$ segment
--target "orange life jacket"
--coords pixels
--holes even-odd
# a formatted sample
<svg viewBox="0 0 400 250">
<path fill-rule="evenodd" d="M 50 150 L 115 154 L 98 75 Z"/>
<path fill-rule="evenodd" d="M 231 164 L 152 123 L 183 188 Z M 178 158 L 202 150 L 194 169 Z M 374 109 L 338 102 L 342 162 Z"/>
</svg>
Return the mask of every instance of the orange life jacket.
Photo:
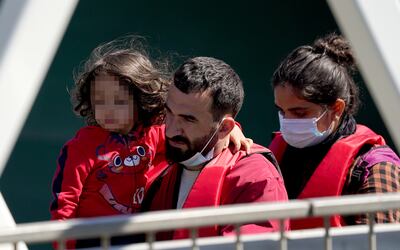
<svg viewBox="0 0 400 250">
<path fill-rule="evenodd" d="M 298 199 L 303 199 L 327 196 L 341 196 L 348 173 L 360 149 L 365 145 L 385 145 L 384 139 L 365 126 L 361 125 L 357 125 L 355 133 L 337 141 L 332 146 L 324 158 L 318 166 L 311 177 L 308 181 L 298 197 Z M 301 229 L 323 227 L 323 222 L 322 218 L 307 218 L 303 219 L 295 219 L 290 221 L 291 229 Z M 276 157 L 278 162 L 281 162 L 287 145 L 280 133 L 277 133 L 269 147 Z M 331 226 L 337 227 L 345 225 L 343 218 L 338 215 L 333 215 L 330 219 Z"/>
<path fill-rule="evenodd" d="M 221 192 L 224 184 L 225 177 L 236 163 L 247 155 L 244 151 L 240 151 L 234 154 L 229 150 L 225 150 L 211 161 L 201 170 L 184 203 L 182 208 L 208 207 L 213 206 L 215 207 L 220 205 Z M 159 191 L 152 199 L 149 204 L 150 210 L 160 210 L 176 208 L 176 204 L 179 187 L 176 183 L 180 182 L 180 172 L 182 167 L 177 164 L 173 164 L 169 166 L 163 166 L 161 172 L 159 167 L 155 173 L 149 173 L 149 186 L 145 189 L 149 190 L 146 196 L 149 197 L 153 196 L 152 191 L 153 186 Z M 159 240 L 188 238 L 190 234 L 188 230 L 184 229 L 180 229 L 173 232 L 157 234 Z M 271 152 L 266 148 L 254 143 L 251 149 L 251 154 L 257 153 L 261 153 L 265 156 L 275 165 L 276 161 Z M 198 232 L 198 237 L 219 236 L 219 226 L 216 225 L 212 227 L 200 228 Z M 157 183 L 157 179 L 162 180 Z"/>
</svg>

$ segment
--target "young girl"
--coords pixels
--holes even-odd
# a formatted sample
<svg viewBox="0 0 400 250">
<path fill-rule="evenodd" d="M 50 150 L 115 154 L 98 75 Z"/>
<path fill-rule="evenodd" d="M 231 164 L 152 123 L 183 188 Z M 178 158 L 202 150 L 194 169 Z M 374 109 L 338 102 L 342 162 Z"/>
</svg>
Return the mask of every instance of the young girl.
<svg viewBox="0 0 400 250">
<path fill-rule="evenodd" d="M 164 156 L 165 139 L 163 121 L 165 100 L 170 80 L 170 74 L 163 63 L 150 61 L 149 57 L 138 39 L 122 39 L 105 44 L 94 49 L 82 70 L 75 79 L 76 86 L 72 94 L 75 112 L 84 117 L 88 126 L 81 128 L 73 138 L 65 144 L 61 151 L 53 181 L 53 194 L 54 198 L 51 204 L 51 219 L 56 220 L 62 220 L 71 218 L 84 217 L 104 216 L 134 213 L 140 211 L 140 206 L 145 194 L 146 172 L 151 168 L 165 161 Z M 74 245 L 68 241 L 68 247 L 79 247 Z M 236 138 L 243 136 L 241 132 Z"/>
</svg>

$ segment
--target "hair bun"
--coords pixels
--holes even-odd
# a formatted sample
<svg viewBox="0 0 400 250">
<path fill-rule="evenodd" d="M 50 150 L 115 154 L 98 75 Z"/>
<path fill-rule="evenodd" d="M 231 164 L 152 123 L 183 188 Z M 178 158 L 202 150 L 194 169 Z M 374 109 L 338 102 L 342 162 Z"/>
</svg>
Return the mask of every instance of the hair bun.
<svg viewBox="0 0 400 250">
<path fill-rule="evenodd" d="M 315 53 L 325 54 L 331 58 L 335 62 L 346 67 L 351 71 L 355 70 L 355 62 L 351 48 L 349 43 L 343 36 L 332 33 L 322 38 L 316 40 L 313 45 Z"/>
</svg>

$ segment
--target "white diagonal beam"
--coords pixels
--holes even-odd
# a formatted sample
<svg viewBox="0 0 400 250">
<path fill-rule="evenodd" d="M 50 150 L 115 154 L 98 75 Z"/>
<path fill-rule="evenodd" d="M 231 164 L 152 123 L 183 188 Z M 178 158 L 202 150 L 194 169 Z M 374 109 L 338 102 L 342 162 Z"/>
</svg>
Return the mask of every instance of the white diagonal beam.
<svg viewBox="0 0 400 250">
<path fill-rule="evenodd" d="M 400 150 L 400 115 L 399 111 L 400 107 L 400 0 L 327 0 L 336 20 L 342 31 L 352 44 L 358 63 L 359 68 L 365 80 L 370 93 L 374 100 L 398 150 Z"/>
<path fill-rule="evenodd" d="M 2 0 L 0 7 L 0 128 L 2 135 L 0 141 L 0 178 L 16 141 L 47 72 L 77 4 L 78 0 Z M 0 192 L 0 227 L 14 227 L 15 222 Z M 10 246 L 1 245 L 0 249 L 10 249 Z M 26 245 L 21 243 L 20 249 L 26 249 Z"/>
<path fill-rule="evenodd" d="M 2 134 L 0 141 L 0 177 L 2 173 L 12 150 L 42 83 L 77 4 L 78 0 L 2 0 L 0 7 L 0 127 Z"/>
</svg>

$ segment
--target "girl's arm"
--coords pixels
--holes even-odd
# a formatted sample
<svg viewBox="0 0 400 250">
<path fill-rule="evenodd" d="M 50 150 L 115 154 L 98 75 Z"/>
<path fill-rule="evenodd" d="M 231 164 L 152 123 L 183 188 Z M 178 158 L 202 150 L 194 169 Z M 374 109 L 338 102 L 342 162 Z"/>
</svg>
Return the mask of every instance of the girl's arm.
<svg viewBox="0 0 400 250">
<path fill-rule="evenodd" d="M 253 143 L 253 140 L 245 137 L 241 129 L 241 127 L 239 123 L 237 122 L 235 122 L 235 126 L 231 132 L 230 135 L 230 142 L 233 146 L 233 153 L 235 153 L 241 149 L 247 151 L 245 152 L 250 153 L 250 149 Z"/>
<path fill-rule="evenodd" d="M 90 171 L 90 166 L 88 158 L 85 156 L 84 151 L 79 149 L 74 143 L 67 143 L 62 149 L 57 162 L 57 168 L 53 178 L 52 189 L 53 199 L 50 206 L 51 218 L 53 220 L 63 220 L 76 217 L 76 209 L 79 202 L 79 198 L 82 192 L 83 185 Z"/>
<path fill-rule="evenodd" d="M 156 155 L 161 154 L 165 154 L 165 125 L 160 126 L 156 125 L 150 129 L 149 137 L 146 141 L 154 150 Z M 235 122 L 235 126 L 230 134 L 230 142 L 233 146 L 233 152 L 235 153 L 241 149 L 247 151 L 245 152 L 250 153 L 250 149 L 253 144 L 253 140 L 245 137 L 238 122 Z"/>
</svg>

